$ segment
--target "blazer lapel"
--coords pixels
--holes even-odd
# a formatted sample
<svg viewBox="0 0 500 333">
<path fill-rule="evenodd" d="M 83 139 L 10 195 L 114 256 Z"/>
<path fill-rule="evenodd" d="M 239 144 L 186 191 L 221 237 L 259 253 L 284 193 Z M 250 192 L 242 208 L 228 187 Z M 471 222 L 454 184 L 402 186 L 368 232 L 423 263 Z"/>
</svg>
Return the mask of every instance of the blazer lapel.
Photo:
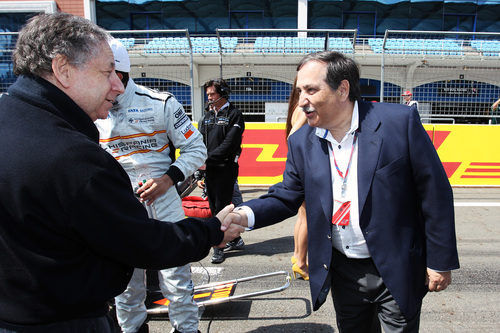
<svg viewBox="0 0 500 333">
<path fill-rule="evenodd" d="M 308 169 L 313 172 L 307 173 L 311 175 L 311 181 L 312 187 L 305 191 L 311 193 L 315 200 L 319 199 L 325 217 L 328 221 L 331 219 L 333 210 L 333 201 L 331 169 L 329 156 L 329 152 L 326 140 L 320 138 L 315 134 L 315 130 L 312 130 L 309 136 L 309 140 L 311 141 L 310 150 L 310 159 L 306 162 L 309 164 Z M 325 186 L 326 183 L 330 186 Z"/>
<path fill-rule="evenodd" d="M 381 123 L 372 113 L 370 113 L 371 104 L 359 102 L 358 104 L 359 114 L 359 127 L 358 138 L 359 142 L 358 151 L 358 193 L 359 215 L 361 219 L 363 209 L 367 198 L 378 161 L 382 143 L 382 139 L 380 135 L 378 135 L 377 131 Z M 362 222 L 360 218 L 360 225 Z"/>
</svg>

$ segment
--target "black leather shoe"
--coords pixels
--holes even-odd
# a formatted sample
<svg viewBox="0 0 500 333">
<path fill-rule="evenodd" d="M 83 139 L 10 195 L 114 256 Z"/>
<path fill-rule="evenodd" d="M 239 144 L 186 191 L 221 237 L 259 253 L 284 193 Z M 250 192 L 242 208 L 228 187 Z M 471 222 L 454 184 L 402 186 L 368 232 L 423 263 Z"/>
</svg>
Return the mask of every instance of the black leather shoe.
<svg viewBox="0 0 500 333">
<path fill-rule="evenodd" d="M 213 255 L 211 259 L 211 263 L 218 264 L 224 262 L 225 258 L 224 257 L 224 250 L 221 248 L 214 248 L 214 250 Z"/>
</svg>

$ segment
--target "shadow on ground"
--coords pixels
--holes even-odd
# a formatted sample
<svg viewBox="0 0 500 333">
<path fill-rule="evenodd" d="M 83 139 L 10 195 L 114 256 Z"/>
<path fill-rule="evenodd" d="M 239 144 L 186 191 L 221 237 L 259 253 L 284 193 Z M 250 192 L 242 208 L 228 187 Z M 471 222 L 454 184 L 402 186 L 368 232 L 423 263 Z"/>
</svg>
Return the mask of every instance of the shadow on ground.
<svg viewBox="0 0 500 333">
<path fill-rule="evenodd" d="M 304 319 L 310 316 L 312 312 L 311 304 L 309 299 L 298 297 L 286 298 L 278 297 L 274 298 L 270 297 L 260 299 L 256 298 L 251 300 L 238 300 L 230 302 L 207 306 L 205 308 L 201 320 L 257 320 L 261 321 L 268 320 L 291 320 Z M 295 314 L 283 312 L 278 315 L 268 316 L 263 315 L 251 316 L 250 311 L 253 303 L 255 302 L 257 307 L 259 307 L 259 301 L 270 302 L 276 302 L 277 305 L 287 301 L 288 305 L 292 302 L 298 302 L 302 304 L 303 311 L 299 314 Z"/>
<path fill-rule="evenodd" d="M 335 332 L 332 326 L 325 324 L 320 324 L 308 322 L 301 323 L 276 324 L 268 326 L 261 326 L 258 328 L 247 332 L 250 333 L 260 333 L 264 332 L 269 333 L 307 333 L 311 332 L 318 333 L 318 332 L 331 333 Z"/>
<path fill-rule="evenodd" d="M 225 258 L 238 257 L 244 255 L 254 255 L 265 256 L 269 257 L 278 254 L 293 252 L 293 236 L 282 236 L 284 237 L 275 238 L 252 244 L 246 244 L 242 250 L 236 250 L 225 252 Z M 244 240 L 244 235 L 242 235 L 242 236 Z"/>
</svg>

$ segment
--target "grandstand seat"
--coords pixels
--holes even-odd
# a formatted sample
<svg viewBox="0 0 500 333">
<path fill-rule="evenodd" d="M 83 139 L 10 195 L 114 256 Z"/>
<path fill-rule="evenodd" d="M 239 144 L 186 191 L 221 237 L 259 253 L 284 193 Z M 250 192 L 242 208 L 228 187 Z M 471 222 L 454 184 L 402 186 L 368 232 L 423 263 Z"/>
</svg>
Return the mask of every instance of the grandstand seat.
<svg viewBox="0 0 500 333">
<path fill-rule="evenodd" d="M 135 39 L 133 38 L 116 38 L 128 49 L 132 48 L 135 44 Z"/>
<path fill-rule="evenodd" d="M 482 55 L 490 57 L 490 56 L 497 57 L 500 55 L 500 41 L 494 40 L 474 40 L 472 41 L 471 42 L 471 47 L 475 48 L 478 51 L 482 53 Z"/>
<path fill-rule="evenodd" d="M 329 38 L 328 47 L 328 49 L 338 51 L 344 53 L 352 53 L 353 51 L 353 46 L 349 38 L 331 37 L 333 38 Z"/>
</svg>

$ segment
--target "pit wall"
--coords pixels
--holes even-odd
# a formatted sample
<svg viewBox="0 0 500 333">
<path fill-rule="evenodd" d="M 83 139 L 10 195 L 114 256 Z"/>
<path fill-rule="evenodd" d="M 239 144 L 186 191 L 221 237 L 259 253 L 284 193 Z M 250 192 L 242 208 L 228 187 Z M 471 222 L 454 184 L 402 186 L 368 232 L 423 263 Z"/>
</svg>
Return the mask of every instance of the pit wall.
<svg viewBox="0 0 500 333">
<path fill-rule="evenodd" d="M 452 186 L 500 186 L 500 125 L 468 125 L 424 124 L 425 128 L 436 148 Z M 246 123 L 246 128 L 243 136 L 242 153 L 239 162 L 240 167 L 238 181 L 241 186 L 268 186 L 281 181 L 286 162 L 287 148 L 285 137 L 285 123 Z"/>
</svg>

